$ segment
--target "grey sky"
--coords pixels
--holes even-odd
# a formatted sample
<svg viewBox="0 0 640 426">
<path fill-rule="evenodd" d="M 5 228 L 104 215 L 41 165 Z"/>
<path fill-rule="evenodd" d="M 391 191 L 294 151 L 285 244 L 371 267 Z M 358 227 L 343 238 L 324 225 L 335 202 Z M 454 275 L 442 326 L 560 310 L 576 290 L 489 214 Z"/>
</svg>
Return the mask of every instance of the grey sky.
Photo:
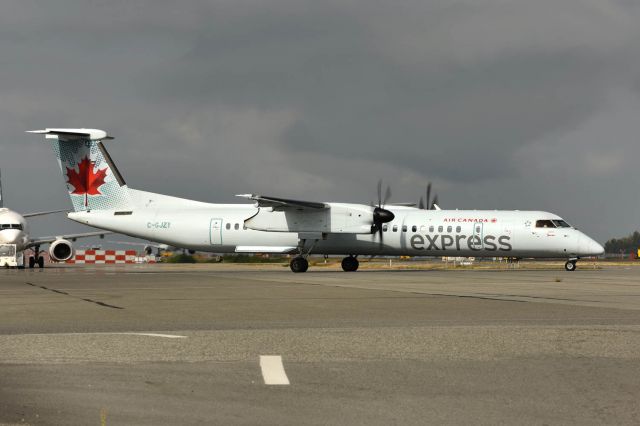
<svg viewBox="0 0 640 426">
<path fill-rule="evenodd" d="M 130 186 L 213 202 L 234 202 L 233 194 L 251 192 L 317 200 L 367 202 L 374 198 L 378 177 L 393 185 L 393 202 L 417 202 L 428 180 L 433 180 L 444 206 L 451 208 L 540 209 L 556 212 L 601 241 L 640 228 L 640 142 L 640 5 L 637 1 L 560 0 L 322 1 L 36 1 L 14 0 L 0 4 L 0 166 L 3 171 L 6 203 L 17 210 L 28 211 L 69 206 L 64 187 L 50 148 L 23 130 L 47 127 L 98 127 L 117 137 L 107 146 Z M 34 229 L 39 234 L 84 229 L 58 217 L 33 220 Z"/>
</svg>

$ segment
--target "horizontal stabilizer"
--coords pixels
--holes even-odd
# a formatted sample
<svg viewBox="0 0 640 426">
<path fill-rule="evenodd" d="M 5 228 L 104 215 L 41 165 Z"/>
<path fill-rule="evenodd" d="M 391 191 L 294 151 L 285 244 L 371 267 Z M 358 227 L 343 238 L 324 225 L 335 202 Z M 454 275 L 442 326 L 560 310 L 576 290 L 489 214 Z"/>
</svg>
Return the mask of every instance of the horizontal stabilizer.
<svg viewBox="0 0 640 426">
<path fill-rule="evenodd" d="M 61 136 L 64 139 L 87 139 L 96 141 L 113 139 L 113 137 L 107 135 L 105 131 L 97 129 L 81 128 L 47 128 L 43 130 L 31 130 L 26 132 L 30 133 Z"/>
</svg>

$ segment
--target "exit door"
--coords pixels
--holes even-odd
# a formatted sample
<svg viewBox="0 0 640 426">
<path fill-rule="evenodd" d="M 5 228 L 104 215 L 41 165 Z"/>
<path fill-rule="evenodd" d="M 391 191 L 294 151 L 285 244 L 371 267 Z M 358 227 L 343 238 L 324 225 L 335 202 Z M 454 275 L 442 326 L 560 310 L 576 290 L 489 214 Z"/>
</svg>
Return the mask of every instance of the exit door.
<svg viewBox="0 0 640 426">
<path fill-rule="evenodd" d="M 214 219 L 216 218 L 210 220 L 210 244 L 214 245 L 218 245 L 222 244 L 222 219 Z"/>
<path fill-rule="evenodd" d="M 469 246 L 473 250 L 480 250 L 484 249 L 484 245 L 483 238 L 484 238 L 483 231 L 483 222 L 473 223 L 473 231 L 471 240 Z"/>
</svg>

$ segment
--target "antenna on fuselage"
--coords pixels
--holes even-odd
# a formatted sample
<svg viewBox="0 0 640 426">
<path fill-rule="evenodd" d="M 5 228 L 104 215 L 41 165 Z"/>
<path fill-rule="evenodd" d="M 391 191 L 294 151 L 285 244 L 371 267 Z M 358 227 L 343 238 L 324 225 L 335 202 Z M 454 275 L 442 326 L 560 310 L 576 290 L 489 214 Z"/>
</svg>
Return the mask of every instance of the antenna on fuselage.
<svg viewBox="0 0 640 426">
<path fill-rule="evenodd" d="M 2 187 L 1 170 L 0 171 L 0 208 L 3 208 L 3 202 Z"/>
</svg>

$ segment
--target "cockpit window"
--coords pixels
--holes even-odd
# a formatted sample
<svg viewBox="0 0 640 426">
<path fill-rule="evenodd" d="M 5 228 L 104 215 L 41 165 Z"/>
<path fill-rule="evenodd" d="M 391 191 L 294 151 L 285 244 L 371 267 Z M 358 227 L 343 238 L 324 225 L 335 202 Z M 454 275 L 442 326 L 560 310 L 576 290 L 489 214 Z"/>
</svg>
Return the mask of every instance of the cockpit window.
<svg viewBox="0 0 640 426">
<path fill-rule="evenodd" d="M 553 220 L 553 223 L 559 228 L 570 228 L 571 226 L 566 221 L 562 220 Z"/>
<path fill-rule="evenodd" d="M 9 229 L 15 229 L 22 230 L 23 228 L 24 227 L 20 224 L 0 224 L 0 230 Z"/>
<path fill-rule="evenodd" d="M 556 226 L 552 220 L 537 220 L 536 223 L 536 228 L 556 228 Z"/>
</svg>

